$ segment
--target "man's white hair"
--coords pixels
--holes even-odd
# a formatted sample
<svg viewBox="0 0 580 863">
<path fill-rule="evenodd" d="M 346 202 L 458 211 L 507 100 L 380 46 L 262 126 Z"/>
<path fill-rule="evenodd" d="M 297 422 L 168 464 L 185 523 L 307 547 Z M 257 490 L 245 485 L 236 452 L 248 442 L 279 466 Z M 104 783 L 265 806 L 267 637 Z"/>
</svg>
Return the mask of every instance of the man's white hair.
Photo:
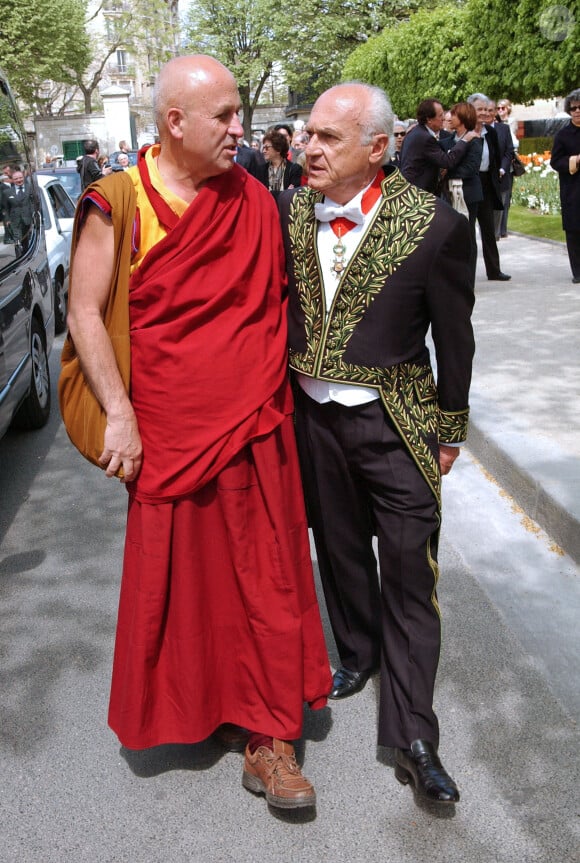
<svg viewBox="0 0 580 863">
<path fill-rule="evenodd" d="M 472 104 L 476 101 L 482 101 L 488 104 L 491 102 L 490 98 L 484 94 L 480 93 L 474 93 L 467 97 L 466 101 L 470 104 Z"/>
<path fill-rule="evenodd" d="M 336 85 L 335 90 L 355 85 L 362 88 L 369 95 L 369 101 L 364 120 L 361 124 L 361 141 L 363 145 L 369 144 L 375 134 L 387 134 L 390 140 L 389 148 L 385 153 L 384 164 L 389 162 L 391 155 L 391 146 L 394 115 L 388 95 L 379 87 L 356 80 L 352 80 Z"/>
</svg>

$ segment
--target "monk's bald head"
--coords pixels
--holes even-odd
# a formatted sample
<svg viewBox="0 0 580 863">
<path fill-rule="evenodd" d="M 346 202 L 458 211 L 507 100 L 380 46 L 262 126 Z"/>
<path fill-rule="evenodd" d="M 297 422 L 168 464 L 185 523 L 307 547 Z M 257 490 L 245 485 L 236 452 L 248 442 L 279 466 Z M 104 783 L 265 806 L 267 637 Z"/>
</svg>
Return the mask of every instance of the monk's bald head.
<svg viewBox="0 0 580 863">
<path fill-rule="evenodd" d="M 160 148 L 157 162 L 160 172 L 166 183 L 173 177 L 174 189 L 183 188 L 183 184 L 197 188 L 209 178 L 232 169 L 237 153 L 237 142 L 244 134 L 239 118 L 241 107 L 239 94 L 235 79 L 229 70 L 215 59 L 204 55 L 192 55 L 173 59 L 161 70 L 155 90 L 155 113 L 160 141 Z"/>
<path fill-rule="evenodd" d="M 173 108 L 185 109 L 197 93 L 203 93 L 204 97 L 212 99 L 212 92 L 217 94 L 225 87 L 236 86 L 234 77 L 226 67 L 214 58 L 204 55 L 191 55 L 171 59 L 160 71 L 153 93 L 153 104 L 155 120 L 161 137 L 163 138 L 167 125 L 168 112 Z"/>
</svg>

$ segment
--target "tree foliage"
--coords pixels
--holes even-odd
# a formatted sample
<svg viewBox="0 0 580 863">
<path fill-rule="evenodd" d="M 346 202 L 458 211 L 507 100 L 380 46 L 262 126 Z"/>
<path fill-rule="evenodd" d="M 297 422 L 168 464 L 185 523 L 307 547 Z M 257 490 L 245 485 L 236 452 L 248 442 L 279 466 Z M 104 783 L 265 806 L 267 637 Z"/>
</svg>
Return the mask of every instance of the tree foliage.
<svg viewBox="0 0 580 863">
<path fill-rule="evenodd" d="M 95 94 L 105 75 L 107 63 L 117 50 L 124 50 L 134 57 L 145 58 L 152 76 L 176 51 L 177 0 L 135 0 L 127 4 L 110 0 L 93 7 L 90 16 L 87 11 L 87 0 L 54 0 L 49 6 L 34 0 L 4 0 L 0 22 L 0 66 L 4 67 L 18 96 L 35 115 L 62 114 L 81 90 L 84 100 L 85 113 L 91 113 Z M 98 18 L 105 21 L 105 31 L 97 34 L 92 23 Z"/>
<path fill-rule="evenodd" d="M 245 136 L 249 139 L 251 133 L 252 117 L 262 91 L 273 70 L 274 64 L 280 57 L 280 40 L 283 36 L 289 17 L 286 5 L 280 0 L 198 0 L 190 6 L 185 24 L 184 33 L 187 51 L 210 54 L 218 59 L 231 70 L 237 81 L 243 108 L 243 120 Z"/>
<path fill-rule="evenodd" d="M 103 14 L 105 22 L 105 31 L 101 38 L 91 40 L 92 47 L 90 63 L 75 68 L 74 80 L 77 87 L 82 92 L 85 104 L 85 113 L 90 114 L 93 108 L 94 96 L 105 75 L 107 65 L 111 57 L 119 50 L 127 51 L 133 58 L 138 58 L 148 66 L 152 78 L 161 65 L 173 56 L 176 48 L 177 20 L 177 3 L 172 0 L 132 0 L 131 4 L 110 2 L 106 4 L 108 8 L 103 11 L 104 3 L 98 6 L 93 12 L 90 21 Z"/>
<path fill-rule="evenodd" d="M 379 32 L 387 24 L 402 20 L 419 7 L 434 7 L 441 0 L 296 0 L 291 4 L 276 0 L 197 0 L 190 8 L 186 24 L 187 49 L 207 52 L 221 60 L 236 76 L 244 109 L 244 128 L 247 137 L 250 131 L 252 114 L 264 87 L 276 64 L 280 66 L 287 85 L 293 90 L 312 98 L 339 81 L 341 69 L 348 54 L 370 36 Z"/>
<path fill-rule="evenodd" d="M 577 3 L 557 5 L 551 0 L 521 0 L 517 4 L 507 0 L 469 0 L 467 8 L 465 39 L 473 67 L 477 71 L 478 89 L 498 97 L 507 96 L 513 100 L 528 102 L 536 98 L 549 98 L 556 95 L 562 95 L 579 86 L 580 78 L 580 10 Z M 574 7 L 576 20 L 571 15 Z"/>
<path fill-rule="evenodd" d="M 282 52 L 287 80 L 291 88 L 300 92 L 305 91 L 316 95 L 339 81 L 344 64 L 349 55 L 360 46 L 365 45 L 385 28 L 395 27 L 398 22 L 406 20 L 414 12 L 421 8 L 431 8 L 437 6 L 442 0 L 296 0 L 286 36 L 280 46 Z"/>
<path fill-rule="evenodd" d="M 49 88 L 52 82 L 57 85 L 70 85 L 74 79 L 74 68 L 86 68 L 90 58 L 89 41 L 85 28 L 86 0 L 54 0 L 49 4 L 40 3 L 36 0 L 3 0 L 0 21 L 0 64 L 8 75 L 13 89 L 19 98 L 34 110 L 39 91 L 45 82 Z"/>
<path fill-rule="evenodd" d="M 580 20 L 574 21 L 570 6 L 556 6 L 551 0 L 467 0 L 438 7 L 421 9 L 408 20 L 387 28 L 354 51 L 347 59 L 342 72 L 343 79 L 356 78 L 381 86 L 390 94 L 395 111 L 401 116 L 414 115 L 416 105 L 424 97 L 435 96 L 448 105 L 478 91 L 523 102 L 565 94 L 580 83 Z"/>
<path fill-rule="evenodd" d="M 449 105 L 464 98 L 472 86 L 469 74 L 468 52 L 464 44 L 465 8 L 457 5 L 447 5 L 432 9 L 420 10 L 407 21 L 386 29 L 352 54 L 343 68 L 343 80 L 358 79 L 380 86 L 389 94 L 395 112 L 402 117 L 414 116 L 418 102 L 427 97 L 434 97 Z"/>
</svg>

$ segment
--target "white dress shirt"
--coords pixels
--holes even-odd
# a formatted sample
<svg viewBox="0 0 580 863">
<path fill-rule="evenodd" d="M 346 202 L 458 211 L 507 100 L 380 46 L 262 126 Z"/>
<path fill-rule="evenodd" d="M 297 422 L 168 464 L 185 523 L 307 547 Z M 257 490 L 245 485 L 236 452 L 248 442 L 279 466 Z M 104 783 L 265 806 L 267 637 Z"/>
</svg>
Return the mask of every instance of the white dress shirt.
<svg viewBox="0 0 580 863">
<path fill-rule="evenodd" d="M 379 392 L 374 388 L 325 381 L 298 373 L 297 380 L 302 389 L 314 400 L 321 404 L 334 401 L 345 406 L 353 406 L 367 403 L 379 398 Z M 329 222 L 319 222 L 317 234 L 317 250 L 322 269 L 327 317 L 340 282 L 331 269 L 334 256 L 333 248 L 339 240 Z M 345 248 L 344 261 L 348 264 L 361 242 L 380 204 L 380 196 L 368 213 L 362 215 L 362 223 L 342 234 L 341 241 Z M 363 195 L 373 183 L 369 183 L 367 187 L 359 192 L 348 204 L 349 208 L 356 205 L 360 211 Z M 331 206 L 341 206 L 325 196 L 325 203 Z"/>
</svg>

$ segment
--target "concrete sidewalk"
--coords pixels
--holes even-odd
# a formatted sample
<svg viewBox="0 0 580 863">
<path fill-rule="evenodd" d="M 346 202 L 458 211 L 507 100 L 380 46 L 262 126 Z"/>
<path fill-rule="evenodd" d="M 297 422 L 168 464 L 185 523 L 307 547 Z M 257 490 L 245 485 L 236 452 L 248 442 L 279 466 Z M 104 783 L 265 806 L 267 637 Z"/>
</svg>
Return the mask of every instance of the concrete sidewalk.
<svg viewBox="0 0 580 863">
<path fill-rule="evenodd" d="M 573 286 L 565 245 L 514 234 L 499 244 L 502 271 L 513 275 L 510 282 L 487 281 L 480 254 L 476 284 L 476 301 L 473 318 L 476 343 L 476 353 L 471 394 L 471 409 L 468 448 L 505 490 L 511 494 L 527 515 L 540 524 L 552 539 L 576 561 L 580 562 L 580 285 Z"/>
</svg>

